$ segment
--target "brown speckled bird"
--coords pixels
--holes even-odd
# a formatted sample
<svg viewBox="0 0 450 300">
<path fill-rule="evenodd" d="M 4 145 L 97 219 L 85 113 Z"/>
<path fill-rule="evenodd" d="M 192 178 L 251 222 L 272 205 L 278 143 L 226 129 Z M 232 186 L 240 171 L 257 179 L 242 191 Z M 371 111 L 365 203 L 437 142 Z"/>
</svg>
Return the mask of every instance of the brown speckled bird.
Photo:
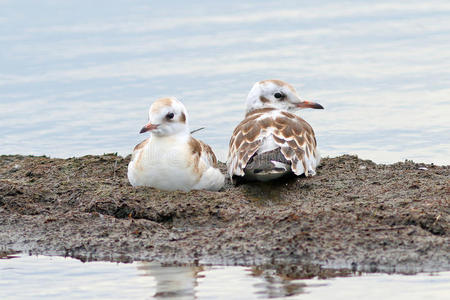
<svg viewBox="0 0 450 300">
<path fill-rule="evenodd" d="M 280 80 L 265 80 L 255 83 L 248 95 L 245 119 L 235 128 L 230 141 L 227 163 L 228 173 L 231 178 L 242 177 L 246 179 L 264 181 L 275 179 L 292 172 L 297 175 L 313 176 L 320 161 L 320 154 L 318 150 L 315 135 L 312 128 L 307 122 L 290 111 L 306 108 L 324 109 L 320 104 L 301 100 L 296 91 L 291 85 Z"/>
</svg>

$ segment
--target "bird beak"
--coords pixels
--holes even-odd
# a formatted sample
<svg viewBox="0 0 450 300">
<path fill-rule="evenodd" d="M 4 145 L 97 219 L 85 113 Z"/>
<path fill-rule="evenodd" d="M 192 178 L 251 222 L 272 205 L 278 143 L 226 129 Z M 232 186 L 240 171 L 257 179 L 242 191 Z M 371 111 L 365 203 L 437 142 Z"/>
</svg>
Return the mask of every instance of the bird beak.
<svg viewBox="0 0 450 300">
<path fill-rule="evenodd" d="M 308 101 L 303 101 L 301 102 L 296 104 L 296 107 L 301 108 L 308 108 L 319 109 L 323 109 L 325 108 L 321 105 L 317 103 Z"/>
<path fill-rule="evenodd" d="M 139 133 L 142 133 L 153 130 L 157 128 L 158 128 L 159 125 L 158 124 L 154 125 L 156 124 L 147 123 L 140 131 Z"/>
</svg>

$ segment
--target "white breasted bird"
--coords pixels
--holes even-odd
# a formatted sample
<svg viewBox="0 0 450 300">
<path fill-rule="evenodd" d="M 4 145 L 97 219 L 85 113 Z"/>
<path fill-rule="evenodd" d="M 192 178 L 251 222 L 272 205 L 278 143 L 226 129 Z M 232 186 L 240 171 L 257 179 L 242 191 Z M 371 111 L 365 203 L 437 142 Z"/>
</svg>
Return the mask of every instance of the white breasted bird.
<svg viewBox="0 0 450 300">
<path fill-rule="evenodd" d="M 320 162 L 320 154 L 318 150 L 315 135 L 311 126 L 304 120 L 296 115 L 292 111 L 305 108 L 324 109 L 320 104 L 300 99 L 295 89 L 289 84 L 280 80 L 266 80 L 255 83 L 248 95 L 246 103 L 246 114 L 244 120 L 236 127 L 230 140 L 227 164 L 228 173 L 231 179 L 237 179 L 244 178 L 250 180 L 266 181 L 278 178 L 290 173 L 308 176 L 316 175 L 316 168 Z"/>
<path fill-rule="evenodd" d="M 149 122 L 141 129 L 140 133 L 151 132 L 151 136 L 136 146 L 133 151 L 131 160 L 128 166 L 128 179 L 133 186 L 148 186 L 163 190 L 177 190 L 188 191 L 192 189 L 201 189 L 217 191 L 224 186 L 224 176 L 217 167 L 217 159 L 210 146 L 192 137 L 189 130 L 188 121 L 188 116 L 185 106 L 175 97 L 159 99 L 152 104 L 149 110 Z"/>
</svg>

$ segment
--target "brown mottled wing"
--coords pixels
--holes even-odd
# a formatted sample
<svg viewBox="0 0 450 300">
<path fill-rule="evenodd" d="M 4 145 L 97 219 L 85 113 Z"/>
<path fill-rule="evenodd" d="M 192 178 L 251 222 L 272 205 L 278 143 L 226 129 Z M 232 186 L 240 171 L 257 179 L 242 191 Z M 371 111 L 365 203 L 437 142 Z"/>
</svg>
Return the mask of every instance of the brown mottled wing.
<svg viewBox="0 0 450 300">
<path fill-rule="evenodd" d="M 294 173 L 298 175 L 305 173 L 305 175 L 313 174 L 318 161 L 316 154 L 316 142 L 313 130 L 307 122 L 294 114 L 282 111 L 270 111 L 250 114 L 236 127 L 230 141 L 227 165 L 230 178 L 234 175 L 243 176 L 245 167 L 250 159 L 267 140 L 273 140 L 274 143 L 279 146 L 282 153 L 287 160 L 291 162 L 291 167 Z"/>
<path fill-rule="evenodd" d="M 278 116 L 274 117 L 274 125 L 273 138 L 275 143 L 280 146 L 280 149 L 285 158 L 291 162 L 291 170 L 297 175 L 305 174 L 306 176 L 315 174 L 315 169 L 319 162 L 319 156 L 316 147 L 317 145 L 313 129 L 305 120 L 291 113 L 282 111 Z"/>
<path fill-rule="evenodd" d="M 269 133 L 266 129 L 270 126 L 270 122 L 266 122 L 266 119 L 260 120 L 259 119 L 265 112 L 260 113 L 256 112 L 247 116 L 235 129 L 230 140 L 227 162 L 227 170 L 231 178 L 233 175 L 244 176 L 244 170 L 249 160 L 259 148 L 263 138 Z"/>
<path fill-rule="evenodd" d="M 202 150 L 202 155 L 209 165 L 213 167 L 217 167 L 217 159 L 211 147 L 207 144 L 201 141 L 198 142 L 201 144 Z"/>
<path fill-rule="evenodd" d="M 189 145 L 194 156 L 194 160 L 195 168 L 199 168 L 198 164 L 199 164 L 201 160 L 206 166 L 218 167 L 217 166 L 217 160 L 215 155 L 210 146 L 201 141 L 191 137 L 189 141 Z"/>
</svg>

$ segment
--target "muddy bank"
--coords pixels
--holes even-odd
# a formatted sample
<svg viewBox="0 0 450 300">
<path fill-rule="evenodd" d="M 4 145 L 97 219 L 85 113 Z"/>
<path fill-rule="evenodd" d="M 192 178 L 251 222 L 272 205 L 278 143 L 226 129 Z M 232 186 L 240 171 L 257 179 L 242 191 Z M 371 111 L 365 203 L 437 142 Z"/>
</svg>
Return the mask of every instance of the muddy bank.
<svg viewBox="0 0 450 300">
<path fill-rule="evenodd" d="M 450 270 L 449 216 L 450 208 L 450 168 L 406 162 L 389 165 L 379 165 L 350 156 L 324 159 L 317 176 L 310 178 L 297 178 L 271 184 L 252 184 L 235 187 L 228 184 L 223 191 L 162 192 L 151 188 L 132 188 L 125 177 L 129 158 L 111 155 L 64 159 L 51 159 L 46 157 L 0 156 L 0 252 L 11 249 L 39 254 L 67 255 L 87 260 L 111 260 L 115 261 L 156 260 L 167 262 L 200 262 L 217 264 L 268 265 L 283 269 L 298 265 L 301 270 L 315 274 L 323 273 L 321 266 L 341 267 L 373 271 Z"/>
</svg>

